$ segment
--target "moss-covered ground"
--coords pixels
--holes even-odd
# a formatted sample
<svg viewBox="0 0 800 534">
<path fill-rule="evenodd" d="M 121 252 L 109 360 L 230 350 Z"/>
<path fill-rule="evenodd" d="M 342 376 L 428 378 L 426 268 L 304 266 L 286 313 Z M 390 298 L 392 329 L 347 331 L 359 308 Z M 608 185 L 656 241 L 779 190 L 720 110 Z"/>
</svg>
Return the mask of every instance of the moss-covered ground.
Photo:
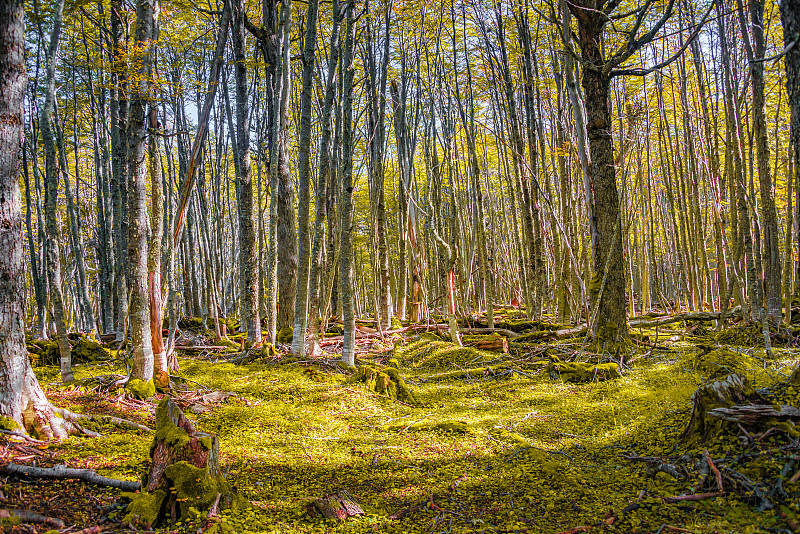
<svg viewBox="0 0 800 534">
<path fill-rule="evenodd" d="M 285 364 L 237 364 L 182 358 L 180 375 L 193 387 L 237 394 L 199 414 L 186 410 L 198 430 L 220 434 L 221 465 L 227 466 L 228 481 L 254 506 L 249 512 L 223 513 L 222 520 L 231 532 L 303 533 L 319 532 L 546 533 L 597 531 L 644 533 L 677 531 L 703 533 L 791 532 L 777 510 L 758 510 L 757 504 L 731 491 L 724 497 L 667 504 L 660 497 L 697 493 L 696 478 L 677 479 L 624 457 L 690 455 L 699 459 L 703 451 L 682 449 L 679 438 L 690 417 L 691 395 L 713 370 L 697 360 L 704 349 L 675 338 L 681 332 L 662 327 L 659 332 L 641 332 L 651 345 L 673 344 L 660 350 L 638 345 L 639 352 L 628 356 L 624 378 L 582 384 L 566 383 L 548 374 L 546 354 L 562 356 L 580 350 L 580 339 L 504 355 L 455 348 L 424 335 L 409 339 L 392 354 L 359 355 L 379 369 L 392 357 L 418 404 L 412 405 L 372 393 L 362 384 L 346 382 L 346 371 L 321 361 L 303 360 Z M 72 438 L 54 446 L 58 462 L 77 467 L 93 467 L 106 476 L 135 480 L 144 471 L 152 435 L 105 426 L 102 439 Z M 119 415 L 152 425 L 157 396 L 148 402 L 130 400 L 118 394 L 52 387 L 47 391 L 56 404 L 79 411 Z M 775 359 L 766 359 L 764 350 L 735 348 L 724 359 L 761 388 L 787 378 L 800 355 L 796 349 L 775 349 Z M 308 516 L 307 505 L 314 499 L 345 488 L 361 502 L 366 514 L 338 523 Z M 768 451 L 784 445 L 786 438 L 775 432 L 761 443 L 762 461 L 744 471 L 751 479 L 775 477 L 784 466 L 771 460 Z M 727 436 L 708 446 L 712 459 L 736 455 L 742 448 L 736 436 Z M 77 379 L 108 372 L 89 365 L 77 366 Z M 472 368 L 485 370 L 444 380 L 428 377 Z M 44 383 L 55 381 L 58 369 L 45 367 L 37 369 Z M 789 495 L 798 495 L 798 483 L 784 485 Z M 198 526 L 184 523 L 176 529 L 194 533 Z M 797 395 L 789 390 L 786 401 L 797 406 Z"/>
</svg>

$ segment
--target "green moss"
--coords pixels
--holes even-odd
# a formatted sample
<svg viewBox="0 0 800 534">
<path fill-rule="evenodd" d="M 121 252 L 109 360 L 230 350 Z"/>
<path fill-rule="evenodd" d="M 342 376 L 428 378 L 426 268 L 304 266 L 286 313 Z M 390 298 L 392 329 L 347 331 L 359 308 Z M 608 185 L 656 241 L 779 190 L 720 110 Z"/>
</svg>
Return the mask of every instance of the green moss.
<svg viewBox="0 0 800 534">
<path fill-rule="evenodd" d="M 166 396 L 159 404 L 156 409 L 155 420 L 155 434 L 153 444 L 157 441 L 164 441 L 170 446 L 179 448 L 183 448 L 187 446 L 190 440 L 189 435 L 182 429 L 176 426 L 173 422 L 169 412 L 170 406 L 169 400 Z"/>
<path fill-rule="evenodd" d="M 472 434 L 473 432 L 468 423 L 464 421 L 441 421 L 443 422 L 427 423 L 418 423 L 402 428 L 412 431 L 420 431 L 441 432 L 463 434 Z"/>
<path fill-rule="evenodd" d="M 391 358 L 386 361 L 386 365 L 390 367 L 392 367 L 396 369 L 399 369 L 400 365 L 399 361 L 395 358 Z"/>
<path fill-rule="evenodd" d="M 691 353 L 685 352 L 678 358 L 678 364 L 685 368 L 697 372 L 706 380 L 720 378 L 730 374 L 736 373 L 745 375 L 759 367 L 755 359 L 746 354 L 723 347 L 710 351 L 703 350 L 699 353 Z"/>
<path fill-rule="evenodd" d="M 13 419 L 9 417 L 0 415 L 0 429 L 8 431 L 13 431 L 19 429 L 18 423 Z"/>
<path fill-rule="evenodd" d="M 617 364 L 611 363 L 594 364 L 575 362 L 562 362 L 555 358 L 548 366 L 548 370 L 551 376 L 555 379 L 559 378 L 565 382 L 580 383 L 613 379 L 621 377 Z"/>
<path fill-rule="evenodd" d="M 398 370 L 393 368 L 388 368 L 384 371 L 368 366 L 363 366 L 345 381 L 350 384 L 359 383 L 363 383 L 369 391 L 394 399 L 400 400 L 409 404 L 418 404 L 413 394 L 399 374 Z"/>
<path fill-rule="evenodd" d="M 285 326 L 279 330 L 276 336 L 276 341 L 280 343 L 287 344 L 292 343 L 294 332 L 293 327 L 289 326 Z"/>
<path fill-rule="evenodd" d="M 136 524 L 140 523 L 150 527 L 154 526 L 158 518 L 162 502 L 166 496 L 165 490 L 157 490 L 152 493 L 143 492 L 131 493 L 126 493 L 122 495 L 132 500 L 127 508 L 124 521 Z"/>
<path fill-rule="evenodd" d="M 155 395 L 155 385 L 153 381 L 145 381 L 138 379 L 131 379 L 126 384 L 124 388 L 136 398 L 142 400 L 147 399 Z"/>
<path fill-rule="evenodd" d="M 225 495 L 230 494 L 230 487 L 221 475 L 216 477 L 211 476 L 206 468 L 198 468 L 184 461 L 180 461 L 166 468 L 165 474 L 172 482 L 175 489 L 176 500 L 180 503 L 181 517 L 188 516 L 189 508 L 208 509 L 214 502 L 218 494 Z"/>
<path fill-rule="evenodd" d="M 391 319 L 391 329 L 393 330 L 397 330 L 403 328 L 403 324 L 397 318 L 393 316 Z"/>
</svg>

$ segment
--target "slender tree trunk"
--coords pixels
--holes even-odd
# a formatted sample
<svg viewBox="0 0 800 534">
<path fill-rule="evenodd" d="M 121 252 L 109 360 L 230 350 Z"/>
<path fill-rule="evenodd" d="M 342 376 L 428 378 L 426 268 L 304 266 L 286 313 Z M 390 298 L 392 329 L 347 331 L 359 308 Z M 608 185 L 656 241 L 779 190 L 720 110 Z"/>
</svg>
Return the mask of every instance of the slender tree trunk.
<svg viewBox="0 0 800 534">
<path fill-rule="evenodd" d="M 59 42 L 64 2 L 60 0 L 56 5 L 50 42 L 46 55 L 47 71 L 45 104 L 41 112 L 40 125 L 45 151 L 45 193 L 44 206 L 46 230 L 45 250 L 50 290 L 50 299 L 53 317 L 56 324 L 58 345 L 60 354 L 61 378 L 64 383 L 74 380 L 71 364 L 71 349 L 66 336 L 67 330 L 62 288 L 59 242 L 60 234 L 57 219 L 57 195 L 60 170 L 57 161 L 53 116 L 55 105 L 55 58 Z"/>
<path fill-rule="evenodd" d="M 303 71 L 298 162 L 299 198 L 298 213 L 298 264 L 297 287 L 295 298 L 294 321 L 294 334 L 292 346 L 292 353 L 304 356 L 307 351 L 306 338 L 308 302 L 310 246 L 309 238 L 310 196 L 311 175 L 310 156 L 312 126 L 311 121 L 313 80 L 317 34 L 318 0 L 309 0 L 306 21 L 305 47 L 303 53 Z M 317 211 L 320 211 L 321 204 L 317 204 Z"/>
<path fill-rule="evenodd" d="M 238 0 L 234 5 L 232 29 L 232 38 L 234 46 L 236 88 L 236 117 L 237 123 L 236 132 L 237 146 L 235 150 L 238 161 L 239 200 L 238 209 L 240 244 L 239 262 L 240 272 L 242 330 L 247 331 L 247 343 L 254 344 L 261 340 L 261 328 L 259 312 L 258 283 L 258 255 L 255 228 L 253 189 L 250 155 L 250 120 L 248 102 L 248 84 L 244 48 L 245 27 L 244 20 L 244 0 Z"/>
<path fill-rule="evenodd" d="M 348 2 L 346 9 L 346 35 L 342 60 L 343 85 L 342 90 L 343 105 L 342 166 L 342 184 L 343 190 L 341 208 L 341 250 L 340 263 L 341 291 L 340 295 L 343 307 L 344 336 L 342 355 L 341 359 L 347 366 L 355 366 L 355 316 L 354 312 L 355 272 L 353 261 L 353 218 L 354 214 L 353 197 L 353 82 L 355 70 L 353 63 L 354 59 L 355 33 L 354 7 L 353 2 Z"/>
<path fill-rule="evenodd" d="M 153 379 L 154 360 L 150 320 L 147 259 L 148 246 L 146 189 L 147 173 L 147 129 L 145 121 L 145 107 L 151 93 L 150 82 L 153 47 L 153 33 L 155 22 L 157 0 L 137 0 L 137 21 L 135 37 L 135 49 L 143 55 L 136 62 L 139 66 L 135 85 L 131 85 L 132 93 L 128 131 L 129 154 L 128 195 L 128 260 L 130 297 L 129 319 L 132 351 L 131 378 L 148 382 Z"/>
<path fill-rule="evenodd" d="M 332 10 L 333 24 L 330 41 L 330 51 L 327 74 L 325 96 L 321 120 L 322 126 L 322 133 L 319 148 L 319 166 L 315 205 L 315 216 L 311 257 L 310 282 L 309 290 L 310 294 L 308 315 L 311 322 L 309 344 L 315 354 L 318 350 L 318 336 L 321 328 L 320 305 L 320 297 L 326 286 L 322 282 L 324 275 L 320 277 L 320 270 L 323 263 L 325 232 L 324 224 L 326 213 L 326 201 L 331 183 L 331 176 L 334 171 L 331 166 L 332 111 L 336 94 L 336 73 L 339 62 L 339 0 L 333 0 Z M 329 269 L 336 271 L 334 265 L 328 265 Z"/>
<path fill-rule="evenodd" d="M 152 349 L 154 361 L 154 383 L 159 388 L 165 388 L 169 386 L 169 372 L 167 358 L 167 351 L 164 345 L 163 335 L 162 266 L 162 246 L 164 230 L 164 195 L 162 187 L 163 173 L 158 137 L 155 133 L 160 131 L 157 116 L 157 107 L 151 104 L 149 112 L 149 122 L 150 134 L 148 138 L 148 148 L 149 170 L 151 185 L 151 205 L 150 228 L 147 256 L 150 331 L 152 342 Z"/>
</svg>

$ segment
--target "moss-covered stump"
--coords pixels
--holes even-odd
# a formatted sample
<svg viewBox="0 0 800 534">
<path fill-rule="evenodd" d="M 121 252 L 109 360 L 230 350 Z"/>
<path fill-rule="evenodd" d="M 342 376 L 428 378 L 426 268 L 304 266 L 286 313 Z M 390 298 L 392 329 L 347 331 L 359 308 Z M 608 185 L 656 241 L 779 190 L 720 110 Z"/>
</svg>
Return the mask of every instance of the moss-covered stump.
<svg viewBox="0 0 800 534">
<path fill-rule="evenodd" d="M 219 509 L 244 506 L 244 500 L 234 492 L 221 473 L 219 466 L 219 442 L 216 435 L 197 431 L 175 403 L 170 398 L 166 398 L 157 406 L 155 436 L 150 449 L 151 465 L 143 480 L 143 492 L 128 495 L 132 501 L 127 510 L 126 521 L 139 522 L 151 528 L 157 528 L 171 522 L 175 522 L 199 511 L 208 510 L 215 506 Z"/>
<path fill-rule="evenodd" d="M 398 370 L 394 368 L 388 368 L 381 370 L 368 366 L 363 366 L 347 379 L 346 382 L 351 384 L 362 383 L 372 392 L 413 405 L 418 404 L 413 394 L 399 374 Z"/>
<path fill-rule="evenodd" d="M 340 490 L 339 492 L 325 497 L 319 498 L 308 504 L 307 510 L 310 516 L 321 516 L 325 518 L 339 521 L 359 515 L 364 515 L 364 511 L 356 499 L 346 490 Z"/>
<path fill-rule="evenodd" d="M 576 362 L 562 362 L 555 357 L 546 368 L 553 379 L 560 379 L 565 382 L 580 383 L 599 381 L 621 378 L 621 374 L 616 363 L 606 363 L 596 364 Z"/>
<path fill-rule="evenodd" d="M 489 351 L 493 352 L 508 353 L 509 349 L 508 341 L 507 337 L 497 334 L 493 334 L 489 335 L 468 335 L 462 336 L 462 341 L 463 345 L 476 348 L 476 349 Z"/>
<path fill-rule="evenodd" d="M 755 391 L 746 378 L 742 375 L 734 373 L 713 382 L 705 384 L 699 387 L 692 397 L 693 408 L 690 420 L 681 437 L 681 441 L 690 446 L 705 443 L 735 428 L 735 423 L 719 417 L 711 412 L 717 409 L 726 408 L 743 403 L 755 395 Z"/>
</svg>

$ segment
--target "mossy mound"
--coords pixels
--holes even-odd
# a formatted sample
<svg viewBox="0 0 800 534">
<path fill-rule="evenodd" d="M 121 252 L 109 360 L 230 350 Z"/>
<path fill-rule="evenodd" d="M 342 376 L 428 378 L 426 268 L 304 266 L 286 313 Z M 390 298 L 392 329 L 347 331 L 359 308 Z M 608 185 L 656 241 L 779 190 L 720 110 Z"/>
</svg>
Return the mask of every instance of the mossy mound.
<svg viewBox="0 0 800 534">
<path fill-rule="evenodd" d="M 595 381 L 600 381 L 621 378 L 621 374 L 616 363 L 604 363 L 596 364 L 576 362 L 563 362 L 554 358 L 547 368 L 550 374 L 553 379 L 560 379 L 565 382 L 578 383 L 583 383 Z"/>
<path fill-rule="evenodd" d="M 437 336 L 433 334 L 422 334 L 419 340 L 414 341 L 404 346 L 396 344 L 393 354 L 396 359 L 409 367 L 419 369 L 444 369 L 453 366 L 479 365 L 491 361 L 496 361 L 498 355 L 493 353 L 479 350 L 472 347 L 459 347 L 450 342 L 443 341 Z"/>
<path fill-rule="evenodd" d="M 279 330 L 276 336 L 276 342 L 284 344 L 291 344 L 293 340 L 294 332 L 293 327 L 289 326 L 285 326 Z"/>
<path fill-rule="evenodd" d="M 745 347 L 763 347 L 765 343 L 761 325 L 754 325 L 736 326 L 722 329 L 718 332 L 709 335 L 716 343 L 721 344 Z M 783 346 L 779 339 L 772 339 L 771 344 L 776 347 Z"/>
<path fill-rule="evenodd" d="M 145 381 L 138 379 L 131 379 L 126 383 L 125 388 L 133 397 L 142 400 L 149 398 L 155 395 L 156 388 L 153 381 Z"/>
<path fill-rule="evenodd" d="M 73 340 L 71 343 L 71 349 L 72 365 L 79 364 L 90 363 L 112 359 L 112 354 L 101 343 L 87 336 L 74 334 L 69 336 Z M 58 344 L 56 340 L 29 340 L 27 343 L 27 349 L 31 358 L 32 365 L 37 366 L 59 365 L 60 359 L 60 354 Z"/>
<path fill-rule="evenodd" d="M 696 372 L 706 380 L 713 380 L 733 373 L 746 374 L 756 369 L 759 365 L 754 358 L 743 353 L 731 350 L 723 346 L 710 351 L 704 350 L 699 353 L 683 353 L 678 360 L 678 365 Z"/>
<path fill-rule="evenodd" d="M 352 384 L 359 383 L 363 383 L 371 391 L 377 394 L 401 401 L 415 406 L 417 402 L 413 394 L 399 374 L 398 370 L 393 368 L 388 368 L 381 370 L 368 366 L 363 366 L 357 370 L 354 374 L 347 378 L 346 383 Z"/>
<path fill-rule="evenodd" d="M 202 318 L 198 317 L 183 317 L 178 321 L 178 325 L 180 329 L 189 330 L 195 332 L 204 332 L 207 327 Z"/>
</svg>

